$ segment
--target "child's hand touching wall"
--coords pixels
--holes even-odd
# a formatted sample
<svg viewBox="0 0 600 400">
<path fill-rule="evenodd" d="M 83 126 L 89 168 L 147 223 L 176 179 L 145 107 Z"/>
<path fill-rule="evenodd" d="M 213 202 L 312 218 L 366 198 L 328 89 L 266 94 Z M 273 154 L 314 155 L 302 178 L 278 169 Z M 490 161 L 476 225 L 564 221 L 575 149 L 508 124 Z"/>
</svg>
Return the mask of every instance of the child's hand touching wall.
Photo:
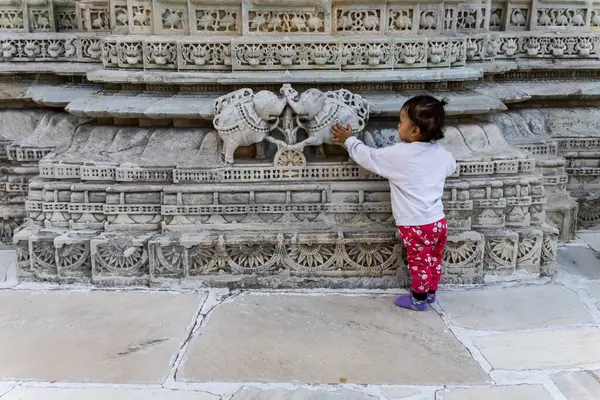
<svg viewBox="0 0 600 400">
<path fill-rule="evenodd" d="M 332 142 L 343 143 L 349 138 L 352 137 L 352 128 L 349 122 L 346 127 L 343 127 L 340 121 L 336 121 L 332 128 Z"/>
</svg>

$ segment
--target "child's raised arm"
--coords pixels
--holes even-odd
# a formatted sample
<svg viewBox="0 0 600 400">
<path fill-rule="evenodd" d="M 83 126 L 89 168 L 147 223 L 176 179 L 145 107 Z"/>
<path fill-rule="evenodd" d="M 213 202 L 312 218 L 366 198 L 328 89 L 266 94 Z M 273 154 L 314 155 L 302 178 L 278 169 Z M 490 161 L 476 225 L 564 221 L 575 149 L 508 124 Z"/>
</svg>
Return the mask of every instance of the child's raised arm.
<svg viewBox="0 0 600 400">
<path fill-rule="evenodd" d="M 389 178 L 389 174 L 386 167 L 389 162 L 388 158 L 389 148 L 385 148 L 377 149 L 367 146 L 357 138 L 352 136 L 352 129 L 348 123 L 348 127 L 343 127 L 338 121 L 332 128 L 332 139 L 334 142 L 343 143 L 346 147 L 351 158 L 359 165 L 364 168 L 385 178 Z"/>
</svg>

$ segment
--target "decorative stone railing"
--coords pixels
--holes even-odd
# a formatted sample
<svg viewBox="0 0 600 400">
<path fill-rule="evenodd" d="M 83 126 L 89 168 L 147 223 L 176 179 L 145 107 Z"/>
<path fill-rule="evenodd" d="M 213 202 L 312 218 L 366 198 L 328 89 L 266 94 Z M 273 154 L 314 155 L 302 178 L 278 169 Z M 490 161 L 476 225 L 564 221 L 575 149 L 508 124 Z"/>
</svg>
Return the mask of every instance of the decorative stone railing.
<svg viewBox="0 0 600 400">
<path fill-rule="evenodd" d="M 600 59 L 600 34 L 546 34 L 522 32 L 455 37 L 383 37 L 370 39 L 326 38 L 311 37 L 276 39 L 271 38 L 249 39 L 234 39 L 226 37 L 201 38 L 195 37 L 118 36 L 98 37 L 87 34 L 0 34 L 1 61 L 88 62 L 102 62 L 105 68 L 154 69 L 217 71 L 316 69 L 345 70 L 426 68 L 463 66 L 469 63 L 493 62 L 504 59 Z"/>
<path fill-rule="evenodd" d="M 459 37 L 438 37 L 394 38 L 390 37 L 367 39 L 328 38 L 242 39 L 218 38 L 197 38 L 187 37 L 182 39 L 132 36 L 120 37 L 111 36 L 103 39 L 102 60 L 106 68 L 115 68 L 201 70 L 326 69 L 392 69 L 463 66 L 468 62 L 492 61 L 496 59 L 537 58 L 600 58 L 600 35 L 581 35 L 514 33 L 510 34 L 482 35 Z"/>
<path fill-rule="evenodd" d="M 14 34 L 0 33 L 0 46 L 1 50 L 0 59 L 3 61 L 11 61 L 32 62 L 36 61 L 51 62 L 61 61 L 64 62 L 99 62 L 101 59 L 102 47 L 100 38 L 93 34 L 83 33 L 61 33 L 29 34 Z"/>
</svg>

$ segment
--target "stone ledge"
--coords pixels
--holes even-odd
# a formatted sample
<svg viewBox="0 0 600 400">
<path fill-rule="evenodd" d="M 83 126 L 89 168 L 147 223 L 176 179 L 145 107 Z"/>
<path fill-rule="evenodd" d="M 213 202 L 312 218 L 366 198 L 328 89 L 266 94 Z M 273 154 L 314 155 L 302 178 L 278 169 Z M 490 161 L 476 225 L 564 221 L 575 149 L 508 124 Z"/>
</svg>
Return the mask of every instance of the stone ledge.
<svg viewBox="0 0 600 400">
<path fill-rule="evenodd" d="M 66 107 L 72 100 L 90 96 L 99 92 L 103 89 L 103 85 L 83 84 L 76 84 L 58 85 L 34 83 L 30 87 L 24 96 L 29 98 L 38 104 L 50 107 Z"/>
<path fill-rule="evenodd" d="M 104 118 L 145 118 L 168 119 L 200 119 L 213 120 L 213 101 L 219 97 L 219 94 L 165 93 L 142 93 L 105 91 L 98 94 L 96 89 L 83 87 L 80 91 L 70 87 L 65 88 L 59 87 L 46 94 L 46 88 L 31 92 L 36 94 L 37 101 L 43 103 L 49 102 L 54 103 L 62 99 L 66 101 L 70 95 L 71 99 L 65 110 L 74 115 L 83 117 Z M 506 106 L 498 99 L 493 96 L 470 91 L 440 93 L 421 91 L 419 92 L 447 98 L 449 103 L 445 110 L 448 116 L 481 114 L 506 110 Z M 397 117 L 401 107 L 410 96 L 379 93 L 367 94 L 362 96 L 371 105 L 371 115 L 376 116 L 390 116 Z M 72 98 L 75 93 L 81 96 Z"/>
<path fill-rule="evenodd" d="M 84 76 L 89 72 L 101 69 L 100 65 L 96 64 L 73 62 L 66 63 L 62 62 L 39 62 L 33 63 L 24 62 L 20 63 L 10 62 L 0 62 L 0 75 L 19 74 L 19 73 L 30 74 L 35 74 L 50 73 L 58 75 L 64 75 L 71 76 L 75 75 Z"/>
<path fill-rule="evenodd" d="M 473 91 L 492 97 L 497 98 L 505 104 L 511 104 L 525 102 L 533 100 L 580 99 L 597 99 L 600 95 L 600 82 L 596 80 L 579 81 L 555 80 L 550 81 L 526 82 L 500 82 L 483 84 L 472 87 Z M 600 68 L 600 62 L 597 67 Z"/>
<path fill-rule="evenodd" d="M 471 62 L 467 63 L 468 67 L 481 69 L 486 74 L 499 74 L 514 71 L 520 71 L 525 72 L 543 70 L 541 71 L 564 70 L 574 71 L 581 70 L 597 70 L 600 66 L 600 61 L 595 59 L 562 59 L 558 60 L 554 59 L 505 59 L 492 62 Z"/>
<path fill-rule="evenodd" d="M 224 85 L 249 84 L 305 83 L 318 84 L 369 82 L 434 82 L 464 80 L 476 80 L 484 76 L 479 68 L 467 68 L 437 69 L 391 70 L 368 71 L 321 71 L 299 70 L 292 71 L 218 72 L 192 72 L 138 71 L 116 70 L 103 70 L 97 69 L 88 73 L 88 79 L 93 82 L 104 83 L 166 84 L 220 84 Z"/>
<path fill-rule="evenodd" d="M 197 92 L 169 92 L 137 91 L 130 90 L 118 91 L 103 90 L 103 84 L 83 84 L 19 83 L 6 82 L 0 96 L 6 100 L 31 100 L 38 104 L 51 107 L 68 107 L 68 111 L 75 115 L 88 117 L 125 118 L 179 119 L 202 118 L 209 120 L 213 118 L 212 103 L 222 92 L 207 93 Z M 449 116 L 482 114 L 507 110 L 505 105 L 540 100 L 555 100 L 572 99 L 593 100 L 600 97 L 600 84 L 595 80 L 571 80 L 559 79 L 522 82 L 510 81 L 477 84 L 473 83 L 467 84 L 470 90 L 443 92 L 443 97 L 448 98 L 450 102 L 446 109 Z M 421 93 L 441 96 L 441 92 L 414 89 L 408 94 L 400 94 L 383 92 L 366 93 L 361 96 L 371 103 L 371 115 L 376 116 L 397 116 L 400 106 L 414 94 Z M 123 76 L 140 73 L 128 71 L 100 71 L 104 75 L 108 73 Z M 173 84 L 174 88 L 180 89 L 177 84 Z"/>
<path fill-rule="evenodd" d="M 20 276 L 33 276 L 37 280 L 66 283 L 88 283 L 113 286 L 146 285 L 159 286 L 177 285 L 180 279 L 185 279 L 181 284 L 190 287 L 250 285 L 257 287 L 274 287 L 290 285 L 297 287 L 323 286 L 328 287 L 353 287 L 363 278 L 373 279 L 369 286 L 383 288 L 405 286 L 409 281 L 396 228 L 383 231 L 364 230 L 318 231 L 290 234 L 238 230 L 229 232 L 208 231 L 192 234 L 128 233 L 56 230 L 20 231 L 15 239 L 18 246 L 27 248 L 27 259 L 20 263 Z M 446 250 L 447 258 L 445 283 L 463 284 L 483 282 L 484 236 L 474 231 L 452 233 Z"/>
</svg>

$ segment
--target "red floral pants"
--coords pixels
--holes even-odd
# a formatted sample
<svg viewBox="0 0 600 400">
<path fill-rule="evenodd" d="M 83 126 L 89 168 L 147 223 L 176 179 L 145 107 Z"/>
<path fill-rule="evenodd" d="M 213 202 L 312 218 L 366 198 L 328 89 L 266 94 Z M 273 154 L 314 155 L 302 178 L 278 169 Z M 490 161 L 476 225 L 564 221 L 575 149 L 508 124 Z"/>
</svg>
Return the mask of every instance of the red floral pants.
<svg viewBox="0 0 600 400">
<path fill-rule="evenodd" d="M 434 223 L 421 226 L 398 226 L 407 254 L 407 259 L 408 265 L 412 279 L 412 284 L 411 288 L 414 293 L 423 293 L 437 290 L 443 272 L 442 268 L 443 252 L 446 245 L 447 237 L 448 233 L 447 228 L 447 220 L 444 218 Z"/>
</svg>

